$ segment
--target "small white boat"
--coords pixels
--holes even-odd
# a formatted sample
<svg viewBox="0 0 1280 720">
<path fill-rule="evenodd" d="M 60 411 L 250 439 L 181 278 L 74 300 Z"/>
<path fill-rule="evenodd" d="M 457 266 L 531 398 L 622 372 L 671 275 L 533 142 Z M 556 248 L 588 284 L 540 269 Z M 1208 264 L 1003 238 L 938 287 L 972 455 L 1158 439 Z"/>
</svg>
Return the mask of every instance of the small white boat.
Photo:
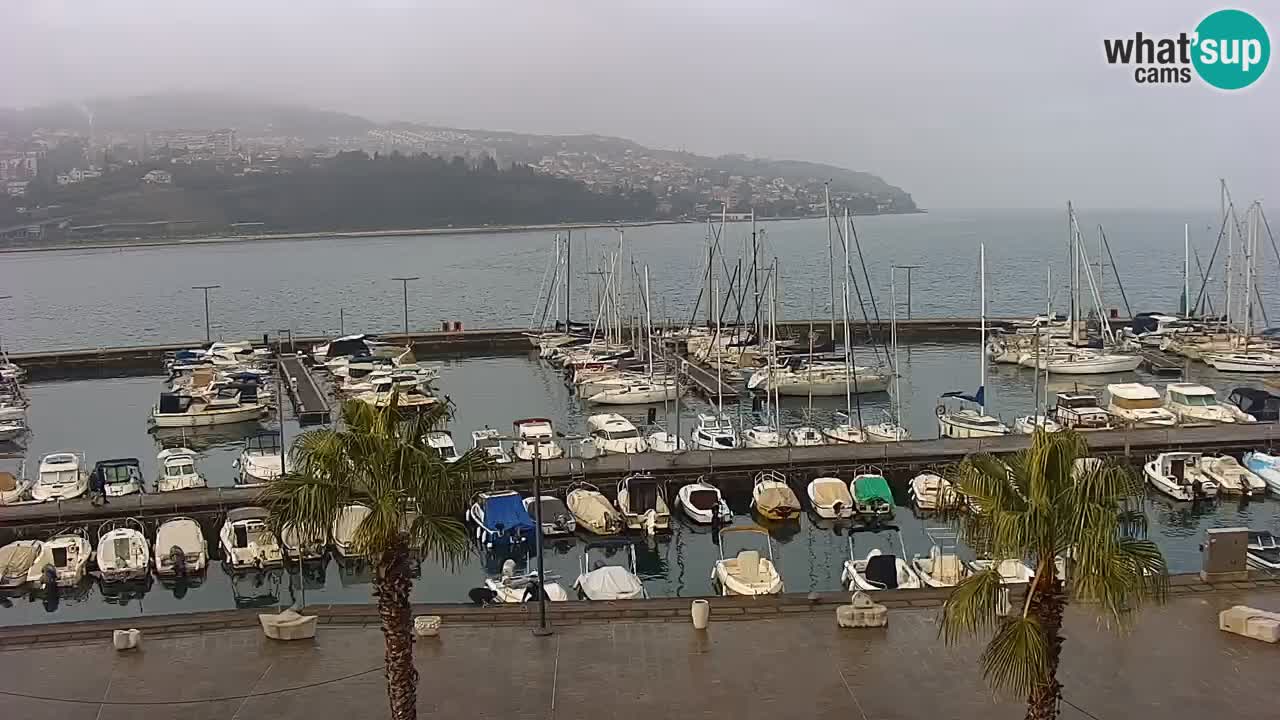
<svg viewBox="0 0 1280 720">
<path fill-rule="evenodd" d="M 219 533 L 219 542 L 224 562 L 232 572 L 281 566 L 283 560 L 282 551 L 275 536 L 267 526 L 268 511 L 260 507 L 243 507 L 229 510 Z"/>
<path fill-rule="evenodd" d="M 620 533 L 625 526 L 622 516 L 614 505 L 599 490 L 596 486 L 585 483 L 578 483 L 569 487 L 566 499 L 566 503 L 580 529 L 584 529 L 596 535 L 614 535 Z"/>
<path fill-rule="evenodd" d="M 647 446 L 650 451 L 667 453 L 682 452 L 688 449 L 688 445 L 684 440 L 673 433 L 663 430 L 659 430 L 648 435 L 646 439 Z"/>
<path fill-rule="evenodd" d="M 108 497 L 118 497 L 141 492 L 143 488 L 143 479 L 139 461 L 135 459 L 129 458 L 125 459 L 104 460 L 96 463 L 93 472 L 101 483 L 104 494 Z"/>
<path fill-rule="evenodd" d="M 781 447 L 785 445 L 785 439 L 776 427 L 769 425 L 757 425 L 746 428 L 742 433 L 742 446 L 748 448 L 762 448 Z"/>
<path fill-rule="evenodd" d="M 939 437 L 962 439 L 1004 436 L 1010 434 L 1010 428 L 995 417 L 988 415 L 978 409 L 970 408 L 963 408 L 953 411 L 948 411 L 940 404 L 937 413 L 939 428 Z"/>
<path fill-rule="evenodd" d="M 922 587 L 922 582 L 904 558 L 906 554 L 899 535 L 900 556 L 890 553 L 885 553 L 879 548 L 872 548 L 863 560 L 858 560 L 854 554 L 854 538 L 850 534 L 849 543 L 850 558 L 844 564 L 841 581 L 850 592 L 859 591 L 872 591 L 902 589 L 918 589 Z"/>
<path fill-rule="evenodd" d="M 927 587 L 936 588 L 953 587 L 968 576 L 970 572 L 958 555 L 952 552 L 946 552 L 936 544 L 930 547 L 929 555 L 925 557 L 918 555 L 914 556 L 911 564 L 915 573 Z"/>
<path fill-rule="evenodd" d="M 721 531 L 721 541 L 719 545 L 720 558 L 713 567 L 712 580 L 722 596 L 732 596 L 736 595 L 751 596 L 779 594 L 784 591 L 784 584 L 774 561 L 771 539 L 766 531 L 757 527 L 732 527 Z M 723 556 L 727 538 L 763 538 L 769 557 L 762 557 L 757 550 L 744 549 L 731 559 Z"/>
<path fill-rule="evenodd" d="M 342 508 L 334 519 L 330 535 L 336 552 L 341 558 L 361 557 L 365 555 L 356 549 L 355 537 L 361 525 L 372 512 L 368 507 L 361 505 L 347 505 Z"/>
<path fill-rule="evenodd" d="M 135 519 L 130 518 L 122 521 L 109 521 L 100 526 L 96 560 L 99 575 L 104 582 L 122 582 L 147 577 L 151 568 L 151 556 L 150 547 L 142 531 L 142 525 Z"/>
<path fill-rule="evenodd" d="M 558 498 L 550 495 L 541 495 L 538 502 L 532 497 L 525 497 L 522 501 L 528 514 L 536 523 L 538 519 L 538 512 L 541 511 L 541 532 L 544 537 L 551 537 L 571 535 L 576 531 L 577 523 L 572 514 L 564 502 Z"/>
<path fill-rule="evenodd" d="M 848 486 L 843 480 L 837 477 L 817 477 L 807 485 L 807 494 L 811 507 L 818 517 L 826 519 L 851 519 L 855 513 L 855 507 L 853 498 Z"/>
<path fill-rule="evenodd" d="M 327 533 L 314 533 L 309 536 L 304 536 L 302 532 L 292 524 L 287 524 L 281 529 L 280 538 L 284 557 L 291 561 L 299 561 L 303 562 L 324 560 L 327 550 Z"/>
<path fill-rule="evenodd" d="M 718 518 L 721 523 L 732 523 L 733 515 L 719 488 L 700 477 L 696 482 L 682 486 L 677 493 L 677 503 L 689 519 L 700 524 L 712 524 Z"/>
<path fill-rule="evenodd" d="M 1259 452 L 1251 452 L 1244 455 L 1244 465 L 1267 484 L 1268 488 L 1274 493 L 1280 494 L 1280 456 Z"/>
<path fill-rule="evenodd" d="M 239 473 L 235 484 L 241 487 L 260 487 L 280 477 L 282 470 L 292 469 L 286 459 L 278 432 L 271 431 L 259 433 L 247 439 L 243 450 L 236 462 Z"/>
<path fill-rule="evenodd" d="M 82 527 L 53 537 L 42 544 L 40 554 L 28 571 L 27 580 L 38 589 L 44 588 L 50 579 L 57 587 L 74 587 L 84 578 L 88 564 L 93 554 L 92 547 Z"/>
<path fill-rule="evenodd" d="M 535 571 L 516 575 L 516 562 L 512 559 L 508 559 L 503 563 L 501 575 L 496 578 L 485 578 L 485 587 L 495 593 L 497 601 L 504 604 L 518 604 L 538 601 L 536 588 L 540 586 L 549 601 L 560 602 L 569 600 L 566 590 L 560 583 L 555 581 L 555 577 L 548 573 L 539 584 L 539 574 Z"/>
<path fill-rule="evenodd" d="M 151 419 L 153 425 L 160 428 L 199 427 L 246 422 L 259 419 L 267 413 L 267 406 L 261 402 L 246 403 L 241 401 L 239 391 L 230 390 L 211 396 L 191 396 L 174 393 L 162 393 L 159 402 L 152 410 Z"/>
<path fill-rule="evenodd" d="M 603 453 L 632 454 L 643 452 L 648 449 L 647 441 L 630 421 L 618 413 L 604 413 L 589 416 L 587 423 L 589 432 L 596 449 Z"/>
<path fill-rule="evenodd" d="M 468 511 L 468 517 L 476 526 L 476 538 L 485 548 L 520 546 L 532 541 L 535 529 L 534 522 L 526 510 L 520 495 L 513 491 L 489 491 L 478 493 L 475 500 Z"/>
<path fill-rule="evenodd" d="M 769 520 L 788 520 L 798 517 L 801 512 L 800 502 L 788 483 L 785 475 L 775 470 L 763 470 L 754 477 L 752 492 L 752 505 L 761 516 Z"/>
<path fill-rule="evenodd" d="M 1227 352 L 1225 353 L 1210 353 L 1203 355 L 1204 362 L 1220 372 L 1252 373 L 1263 374 L 1280 373 L 1280 354 L 1269 352 Z"/>
<path fill-rule="evenodd" d="M 1084 375 L 1131 372 L 1137 369 L 1143 358 L 1136 356 L 1088 351 L 1076 351 L 1072 352 L 1054 352 L 1040 358 L 1040 368 L 1052 374 L 1073 375 Z"/>
<path fill-rule="evenodd" d="M 716 450 L 733 449 L 738 447 L 738 435 L 729 417 L 724 414 L 705 414 L 698 414 L 698 423 L 691 432 L 691 445 L 694 450 Z"/>
<path fill-rule="evenodd" d="M 646 598 L 647 594 L 642 581 L 636 571 L 636 557 L 634 545 L 630 542 L 625 542 L 627 565 L 608 564 L 604 561 L 611 553 L 606 550 L 619 547 L 617 543 L 597 543 L 587 543 L 584 547 L 580 565 L 580 574 L 573 585 L 583 599 L 595 601 L 608 601 Z M 597 557 L 592 558 L 592 550 L 599 551 Z"/>
<path fill-rule="evenodd" d="M 1244 413 L 1233 406 L 1227 406 L 1217 402 L 1216 393 L 1212 388 L 1192 383 L 1173 383 L 1166 386 L 1165 407 L 1183 423 L 1213 424 L 1215 423 L 1226 424 L 1238 422 L 1255 422 L 1253 416 Z"/>
<path fill-rule="evenodd" d="M 1204 473 L 1200 466 L 1202 454 L 1194 452 L 1168 452 L 1157 455 L 1155 459 L 1144 465 L 1144 473 L 1147 479 L 1156 489 L 1177 500 L 1187 501 L 1215 497 L 1218 491 L 1218 484 Z"/>
<path fill-rule="evenodd" d="M 1096 396 L 1085 392 L 1063 392 L 1057 394 L 1052 414 L 1053 418 L 1062 428 L 1083 431 L 1106 430 L 1112 429 L 1111 415 L 1101 407 Z"/>
<path fill-rule="evenodd" d="M 665 496 L 664 487 L 653 475 L 646 473 L 636 473 L 625 477 L 617 484 L 617 507 L 628 529 L 642 530 L 651 535 L 659 531 L 666 531 L 670 529 L 670 511 Z"/>
<path fill-rule="evenodd" d="M 31 489 L 33 483 L 25 477 L 25 460 L 18 461 L 12 470 L 0 470 L 0 505 L 7 505 L 22 501 Z"/>
<path fill-rule="evenodd" d="M 1263 479 L 1238 462 L 1234 457 L 1227 455 L 1202 457 L 1199 463 L 1199 467 L 1205 476 L 1217 483 L 1219 494 L 1241 494 L 1247 496 L 1261 496 L 1265 494 L 1267 486 Z"/>
<path fill-rule="evenodd" d="M 554 434 L 551 420 L 544 418 L 527 418 L 513 422 L 514 434 L 517 439 L 513 444 L 512 452 L 516 459 L 530 461 L 534 459 L 535 455 L 542 460 L 556 459 L 563 455 L 563 450 L 554 440 Z"/>
<path fill-rule="evenodd" d="M 178 517 L 166 521 L 159 526 L 157 530 L 153 554 L 156 574 L 162 576 L 180 576 L 203 573 L 208 563 L 208 551 L 201 527 L 195 520 L 187 517 Z"/>
<path fill-rule="evenodd" d="M 821 430 L 815 427 L 809 426 L 804 426 L 790 429 L 787 434 L 787 440 L 788 444 L 794 447 L 805 447 L 820 446 L 825 444 L 825 440 Z"/>
<path fill-rule="evenodd" d="M 999 561 L 998 568 L 1002 584 L 1022 584 L 1029 583 L 1034 577 L 1034 569 L 1020 559 L 1010 558 Z M 996 564 L 990 559 L 976 559 L 969 563 L 970 570 L 974 573 L 990 570 Z"/>
<path fill-rule="evenodd" d="M 17 540 L 0 548 L 0 589 L 10 589 L 18 587 L 28 582 L 29 572 L 42 554 L 43 542 L 36 540 Z"/>
<path fill-rule="evenodd" d="M 427 433 L 425 438 L 428 446 L 435 450 L 436 452 L 445 463 L 455 463 L 460 457 L 452 438 L 451 432 L 445 431 L 432 431 Z"/>
<path fill-rule="evenodd" d="M 511 456 L 502 445 L 501 434 L 498 430 L 486 427 L 472 432 L 473 447 L 484 452 L 492 462 L 499 464 L 511 464 L 513 460 Z"/>
<path fill-rule="evenodd" d="M 1014 423 L 1013 430 L 1015 434 L 1031 435 L 1037 430 L 1041 430 L 1045 432 L 1059 432 L 1062 428 L 1055 420 L 1045 415 L 1041 414 L 1036 416 L 1027 415 L 1018 417 Z"/>
<path fill-rule="evenodd" d="M 1106 410 L 1122 423 L 1136 427 L 1170 427 L 1177 424 L 1177 416 L 1163 406 L 1160 393 L 1152 387 L 1139 383 L 1121 383 L 1107 385 L 1109 400 Z"/>
<path fill-rule="evenodd" d="M 41 461 L 37 479 L 31 490 L 32 499 L 40 502 L 68 500 L 79 497 L 88 491 L 88 474 L 85 470 L 83 457 L 78 451 L 60 451 L 44 456 Z"/>
<path fill-rule="evenodd" d="M 666 383 L 646 381 L 604 390 L 590 396 L 587 402 L 595 404 L 623 405 L 660 403 L 672 400 L 676 397 L 676 389 L 674 383 Z"/>
<path fill-rule="evenodd" d="M 1263 530 L 1259 531 L 1249 530 L 1247 536 L 1246 559 L 1249 566 L 1270 570 L 1280 570 L 1280 545 L 1271 531 Z"/>
<path fill-rule="evenodd" d="M 960 506 L 961 498 L 948 481 L 935 473 L 925 472 L 913 477 L 909 485 L 909 494 L 915 507 L 922 511 L 932 511 Z"/>
<path fill-rule="evenodd" d="M 157 456 L 157 463 L 160 469 L 156 484 L 156 491 L 161 492 L 167 492 L 180 490 L 207 487 L 207 481 L 198 471 L 195 464 L 197 456 L 193 450 L 181 447 L 164 449 Z"/>
<path fill-rule="evenodd" d="M 866 426 L 862 429 L 867 442 L 901 442 L 910 439 L 910 434 L 908 430 L 890 419 L 882 422 Z"/>
<path fill-rule="evenodd" d="M 834 444 L 832 445 L 866 442 L 866 436 L 862 429 L 851 421 L 847 413 L 841 412 L 836 414 L 837 425 L 822 429 L 826 444 Z"/>
</svg>

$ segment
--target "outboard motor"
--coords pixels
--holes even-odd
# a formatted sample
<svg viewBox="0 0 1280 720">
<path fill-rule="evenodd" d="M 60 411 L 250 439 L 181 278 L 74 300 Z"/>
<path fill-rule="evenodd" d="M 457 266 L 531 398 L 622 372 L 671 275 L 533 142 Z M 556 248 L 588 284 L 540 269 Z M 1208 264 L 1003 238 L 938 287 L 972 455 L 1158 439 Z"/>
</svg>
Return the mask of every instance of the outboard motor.
<svg viewBox="0 0 1280 720">
<path fill-rule="evenodd" d="M 185 553 L 180 546 L 174 545 L 169 552 L 170 561 L 174 574 L 180 577 L 186 577 L 188 571 L 186 563 Z"/>
<path fill-rule="evenodd" d="M 513 577 L 516 569 L 516 563 L 514 559 L 509 558 L 503 562 L 501 573 L 501 577 L 505 579 Z"/>
</svg>

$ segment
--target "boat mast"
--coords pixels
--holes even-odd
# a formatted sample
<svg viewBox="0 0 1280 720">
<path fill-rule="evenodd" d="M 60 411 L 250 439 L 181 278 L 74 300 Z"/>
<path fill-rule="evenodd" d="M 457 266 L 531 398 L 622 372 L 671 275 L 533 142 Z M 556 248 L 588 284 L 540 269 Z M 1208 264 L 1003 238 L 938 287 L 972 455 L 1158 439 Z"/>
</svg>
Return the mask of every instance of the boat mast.
<svg viewBox="0 0 1280 720">
<path fill-rule="evenodd" d="M 1184 318 L 1190 318 L 1191 314 L 1189 290 L 1189 261 L 1190 257 L 1189 242 L 1189 223 L 1184 223 L 1184 283 L 1183 308 Z"/>
<path fill-rule="evenodd" d="M 1068 204 L 1069 240 L 1071 268 L 1071 341 L 1073 346 L 1078 346 L 1082 343 L 1079 335 L 1080 313 L 1080 302 L 1079 298 L 1080 288 L 1080 257 L 1078 245 L 1080 239 L 1072 205 L 1069 200 Z"/>
<path fill-rule="evenodd" d="M 770 343 L 773 365 L 777 365 L 777 287 L 779 276 L 778 258 L 774 257 L 771 282 L 769 283 L 770 297 Z M 780 386 L 775 382 L 774 395 L 774 428 L 781 436 L 782 430 L 780 418 Z"/>
<path fill-rule="evenodd" d="M 1234 232 L 1233 227 L 1234 223 L 1228 223 L 1227 228 L 1227 249 L 1225 261 L 1225 281 L 1226 303 L 1226 322 L 1229 333 L 1231 331 L 1233 318 L 1232 273 L 1233 264 L 1232 259 L 1234 252 Z"/>
<path fill-rule="evenodd" d="M 552 284 L 549 293 L 554 299 L 554 304 L 553 317 L 558 319 L 560 316 L 560 299 L 556 282 L 556 278 L 553 277 Z M 560 233 L 556 233 L 554 241 L 555 255 L 555 266 L 557 273 L 563 261 L 562 255 L 561 242 Z M 564 330 L 568 333 L 568 327 L 566 322 Z M 542 322 L 545 323 L 545 315 Z"/>
<path fill-rule="evenodd" d="M 979 405 L 981 414 L 985 414 L 985 388 L 986 366 L 985 338 L 986 334 L 985 255 L 985 243 L 980 243 L 980 341 L 979 345 L 980 355 L 980 382 L 978 393 L 981 401 Z"/>
<path fill-rule="evenodd" d="M 900 396 L 901 398 L 898 366 L 897 308 L 896 293 L 896 266 L 891 266 L 891 340 L 893 359 L 892 368 L 894 385 L 892 406 L 893 410 L 893 421 L 900 429 L 901 425 L 900 413 L 901 411 Z M 894 428 L 895 439 L 901 439 L 898 429 Z"/>
<path fill-rule="evenodd" d="M 646 355 L 648 366 L 649 380 L 651 384 L 653 380 L 653 353 L 652 336 L 653 332 L 650 305 L 649 274 L 649 269 L 646 263 L 644 267 L 644 293 L 646 336 Z"/>
<path fill-rule="evenodd" d="M 849 295 L 848 288 L 849 280 L 848 273 L 842 272 L 843 280 L 842 323 L 845 371 L 846 379 L 846 416 L 848 425 L 853 426 L 853 419 L 852 382 L 855 375 L 853 368 L 849 318 Z M 846 241 L 843 245 L 847 262 L 848 247 Z M 861 418 L 859 418 L 858 427 L 861 427 Z"/>
<path fill-rule="evenodd" d="M 1247 350 L 1252 328 L 1253 283 L 1255 242 L 1256 238 L 1256 220 L 1255 205 L 1251 205 L 1247 213 L 1246 230 L 1247 234 L 1244 245 L 1245 261 L 1245 285 L 1243 309 L 1244 317 L 1244 329 L 1242 337 L 1242 349 Z"/>
<path fill-rule="evenodd" d="M 754 308 L 757 342 L 763 337 L 762 327 L 763 319 L 760 307 L 761 299 L 759 284 L 759 252 L 754 207 L 751 211 L 751 245 L 752 259 L 751 264 L 754 301 Z"/>
<path fill-rule="evenodd" d="M 564 310 L 565 332 L 569 333 L 571 314 L 570 308 L 571 296 L 571 282 L 570 278 L 571 264 L 571 228 L 566 234 L 564 257 L 565 276 L 564 277 L 565 284 L 564 295 Z"/>
<path fill-rule="evenodd" d="M 826 217 L 827 221 L 827 230 L 829 278 L 831 299 L 831 314 L 830 337 L 834 344 L 836 315 L 836 302 L 834 278 L 834 253 L 832 231 L 832 221 L 829 182 L 824 183 Z"/>
</svg>

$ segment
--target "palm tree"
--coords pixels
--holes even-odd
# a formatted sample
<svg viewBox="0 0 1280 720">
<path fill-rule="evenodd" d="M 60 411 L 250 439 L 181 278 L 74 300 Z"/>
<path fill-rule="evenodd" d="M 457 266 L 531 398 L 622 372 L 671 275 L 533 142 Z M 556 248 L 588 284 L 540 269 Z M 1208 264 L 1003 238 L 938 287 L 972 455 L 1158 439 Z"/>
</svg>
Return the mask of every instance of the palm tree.
<svg viewBox="0 0 1280 720">
<path fill-rule="evenodd" d="M 343 507 L 362 504 L 371 511 L 354 531 L 353 552 L 370 560 L 374 571 L 374 590 L 385 641 L 385 671 L 392 720 L 415 720 L 417 672 L 412 658 L 411 558 L 429 556 L 446 565 L 456 564 L 470 551 L 469 537 L 462 519 L 475 477 L 491 468 L 488 459 L 471 451 L 454 463 L 445 463 L 427 441 L 427 434 L 443 425 L 453 414 L 449 402 L 441 402 L 408 419 L 401 418 L 395 397 L 386 408 L 377 408 L 355 399 L 342 405 L 342 429 L 321 429 L 300 434 L 291 448 L 291 471 L 265 488 L 262 498 L 276 531 L 292 526 L 298 537 L 327 537 Z"/>
<path fill-rule="evenodd" d="M 1142 479 L 1127 465 L 1090 459 L 1085 438 L 1076 432 L 1047 433 L 1037 430 L 1029 449 L 1001 459 L 985 453 L 973 454 L 944 474 L 968 505 L 951 517 L 963 541 L 995 561 L 991 569 L 975 573 L 959 583 L 943 606 L 941 631 L 948 644 L 977 634 L 993 635 L 979 658 L 984 676 L 993 688 L 1027 698 L 1027 720 L 1051 720 L 1057 716 L 1062 687 L 1057 678 L 1063 639 L 1060 632 L 1067 603 L 1079 599 L 1119 627 L 1147 600 L 1163 601 L 1168 581 L 1165 561 L 1157 546 L 1146 538 Z M 1001 583 L 1000 560 L 1026 560 L 1035 570 L 1023 601 L 1012 605 Z M 1057 559 L 1065 559 L 1067 582 L 1057 577 Z"/>
</svg>

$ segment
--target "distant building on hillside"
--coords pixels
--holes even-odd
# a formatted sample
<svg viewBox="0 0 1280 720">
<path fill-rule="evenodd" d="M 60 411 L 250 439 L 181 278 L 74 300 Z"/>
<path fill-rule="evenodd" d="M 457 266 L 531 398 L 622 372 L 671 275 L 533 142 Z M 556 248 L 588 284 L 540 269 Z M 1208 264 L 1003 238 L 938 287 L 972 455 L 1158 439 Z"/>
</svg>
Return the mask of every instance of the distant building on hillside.
<svg viewBox="0 0 1280 720">
<path fill-rule="evenodd" d="M 228 157 L 234 154 L 236 149 L 235 129 L 218 129 L 209 134 L 208 139 L 208 143 L 211 147 L 215 157 Z"/>
<path fill-rule="evenodd" d="M 152 184 L 172 184 L 172 175 L 169 171 L 161 170 L 152 170 L 145 174 L 142 179 L 144 182 Z"/>
</svg>

